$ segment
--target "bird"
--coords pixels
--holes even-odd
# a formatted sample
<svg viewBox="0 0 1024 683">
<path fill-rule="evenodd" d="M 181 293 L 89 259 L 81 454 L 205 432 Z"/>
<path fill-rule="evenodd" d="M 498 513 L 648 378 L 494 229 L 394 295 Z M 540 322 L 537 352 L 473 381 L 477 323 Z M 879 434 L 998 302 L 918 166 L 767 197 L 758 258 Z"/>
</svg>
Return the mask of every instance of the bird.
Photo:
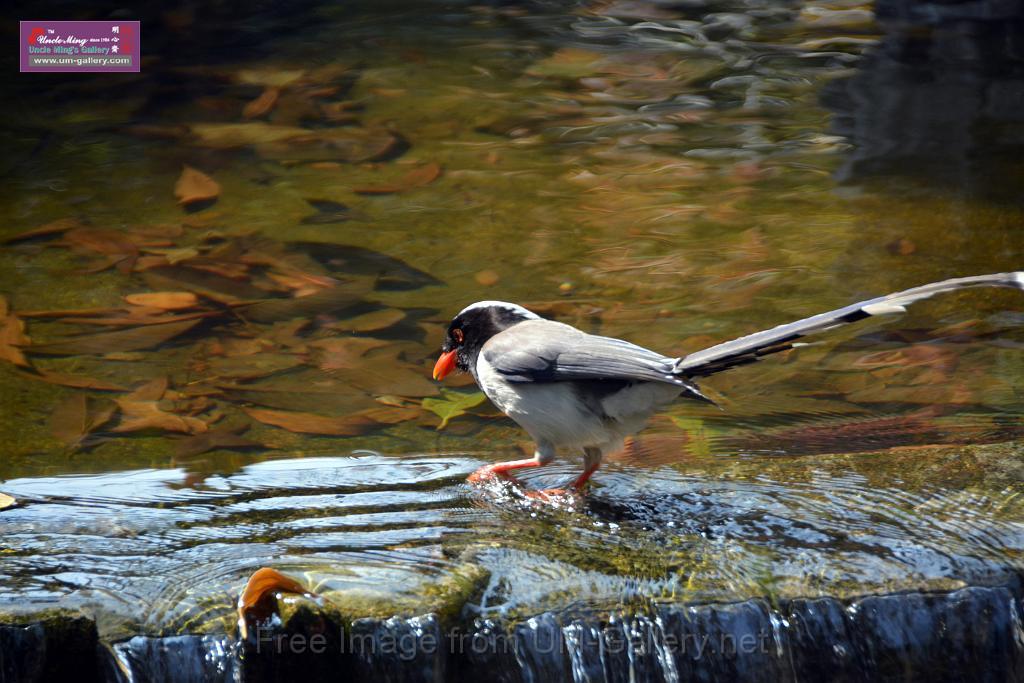
<svg viewBox="0 0 1024 683">
<path fill-rule="evenodd" d="M 682 356 L 667 356 L 625 340 L 587 333 L 568 324 L 546 319 L 520 305 L 503 301 L 480 301 L 465 307 L 451 320 L 433 371 L 434 380 L 442 380 L 454 370 L 468 371 L 491 402 L 526 431 L 537 444 L 532 458 L 490 464 L 473 472 L 467 480 L 477 484 L 499 476 L 518 484 L 514 471 L 551 464 L 560 448 L 583 454 L 584 469 L 566 490 L 558 489 L 551 492 L 579 494 L 607 455 L 622 449 L 625 439 L 642 430 L 651 416 L 678 398 L 713 403 L 697 385 L 697 380 L 799 345 L 798 339 L 870 317 L 903 313 L 907 305 L 940 293 L 985 286 L 1008 287 L 1024 290 L 1024 272 L 1010 272 L 948 279 L 873 298 L 748 335 Z"/>
</svg>

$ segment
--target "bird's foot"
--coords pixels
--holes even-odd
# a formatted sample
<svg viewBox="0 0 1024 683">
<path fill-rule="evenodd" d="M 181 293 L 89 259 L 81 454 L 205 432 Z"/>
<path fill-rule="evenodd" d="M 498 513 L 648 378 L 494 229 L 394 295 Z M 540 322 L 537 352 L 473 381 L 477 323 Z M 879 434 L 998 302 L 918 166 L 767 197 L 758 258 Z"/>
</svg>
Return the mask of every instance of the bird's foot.
<svg viewBox="0 0 1024 683">
<path fill-rule="evenodd" d="M 580 491 L 574 488 L 554 488 L 550 489 L 543 489 L 524 491 L 523 494 L 528 498 L 545 502 L 552 502 L 556 503 L 576 499 L 582 496 Z"/>
<path fill-rule="evenodd" d="M 502 462 L 482 467 L 478 469 L 468 476 L 466 481 L 472 484 L 480 484 L 493 480 L 500 479 L 517 483 L 519 482 L 515 477 L 508 473 Z"/>
</svg>

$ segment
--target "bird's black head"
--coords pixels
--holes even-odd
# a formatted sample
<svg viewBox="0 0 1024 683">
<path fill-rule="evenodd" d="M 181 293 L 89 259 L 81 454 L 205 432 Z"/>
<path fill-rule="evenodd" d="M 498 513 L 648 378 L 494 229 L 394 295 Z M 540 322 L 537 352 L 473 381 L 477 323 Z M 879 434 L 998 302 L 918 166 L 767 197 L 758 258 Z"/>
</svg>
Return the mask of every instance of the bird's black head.
<svg viewBox="0 0 1024 683">
<path fill-rule="evenodd" d="M 434 367 L 434 379 L 442 379 L 456 368 L 466 371 L 473 367 L 483 345 L 496 334 L 514 325 L 526 320 L 537 319 L 539 316 L 516 304 L 498 301 L 483 301 L 472 304 L 461 311 L 450 323 L 442 347 L 442 354 Z"/>
</svg>

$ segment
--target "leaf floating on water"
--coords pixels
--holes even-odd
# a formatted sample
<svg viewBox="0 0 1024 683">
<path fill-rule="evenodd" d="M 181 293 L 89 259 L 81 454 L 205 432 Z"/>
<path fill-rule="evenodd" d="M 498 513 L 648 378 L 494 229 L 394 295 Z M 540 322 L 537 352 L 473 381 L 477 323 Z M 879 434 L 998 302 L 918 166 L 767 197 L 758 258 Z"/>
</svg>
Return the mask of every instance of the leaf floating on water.
<svg viewBox="0 0 1024 683">
<path fill-rule="evenodd" d="M 214 179 L 202 172 L 192 167 L 185 165 L 181 174 L 175 185 L 174 193 L 180 203 L 186 207 L 191 207 L 200 203 L 211 203 L 219 197 L 221 190 L 220 186 Z"/>
<path fill-rule="evenodd" d="M 243 110 L 243 117 L 247 119 L 251 119 L 260 117 L 270 112 L 276 104 L 280 95 L 280 89 L 277 87 L 267 87 L 258 97 L 246 105 Z"/>
<path fill-rule="evenodd" d="M 229 449 L 266 449 L 267 445 L 242 436 L 240 433 L 248 429 L 248 425 L 232 427 L 221 427 L 207 432 L 184 438 L 177 442 L 174 453 L 179 457 L 192 457 L 212 450 Z"/>
<path fill-rule="evenodd" d="M 0 493 L 0 512 L 17 506 L 17 500 L 13 497 L 7 494 Z"/>
<path fill-rule="evenodd" d="M 422 407 L 440 417 L 441 421 L 436 430 L 441 430 L 446 427 L 451 419 L 465 414 L 467 410 L 483 403 L 486 397 L 482 392 L 466 393 L 457 392 L 446 389 L 442 389 L 443 398 L 434 398 L 430 397 L 422 399 Z"/>
<path fill-rule="evenodd" d="M 290 593 L 309 596 L 314 598 L 319 597 L 294 579 L 285 575 L 278 571 L 271 568 L 261 568 L 251 575 L 237 601 L 238 625 L 242 640 L 247 639 L 248 633 L 247 618 L 252 617 L 264 619 L 270 616 L 273 608 L 268 602 L 276 593 Z"/>
<path fill-rule="evenodd" d="M 116 407 L 113 403 L 105 399 L 99 400 L 90 398 L 83 394 L 73 394 L 60 403 L 55 409 L 49 421 L 51 431 L 56 438 L 72 450 L 78 450 L 94 445 L 97 441 L 90 437 L 92 433 L 110 421 L 114 414 Z"/>
<path fill-rule="evenodd" d="M 49 355 L 103 354 L 152 348 L 182 334 L 195 326 L 199 320 L 187 320 L 177 322 L 158 324 L 90 335 L 84 335 L 53 342 L 28 346 L 26 350 L 31 353 Z"/>
<path fill-rule="evenodd" d="M 354 436 L 364 434 L 377 428 L 382 424 L 392 424 L 417 417 L 415 412 L 397 408 L 372 408 L 343 416 L 333 417 L 301 412 L 256 408 L 244 408 L 243 410 L 257 421 L 297 433 L 339 436 Z"/>
<path fill-rule="evenodd" d="M 140 293 L 124 296 L 125 301 L 136 306 L 143 306 L 167 310 L 175 310 L 194 307 L 198 304 L 198 298 L 192 292 L 154 292 L 150 293 Z"/>
<path fill-rule="evenodd" d="M 441 175 L 441 166 L 435 163 L 429 163 L 413 169 L 393 183 L 385 183 L 378 185 L 358 187 L 352 190 L 358 194 L 385 194 L 398 193 L 430 184 Z"/>
<path fill-rule="evenodd" d="M 85 376 L 62 373 L 36 369 L 35 372 L 22 372 L 22 376 L 46 382 L 52 384 L 76 388 L 103 391 L 126 392 L 127 388 L 119 385 Z"/>
</svg>

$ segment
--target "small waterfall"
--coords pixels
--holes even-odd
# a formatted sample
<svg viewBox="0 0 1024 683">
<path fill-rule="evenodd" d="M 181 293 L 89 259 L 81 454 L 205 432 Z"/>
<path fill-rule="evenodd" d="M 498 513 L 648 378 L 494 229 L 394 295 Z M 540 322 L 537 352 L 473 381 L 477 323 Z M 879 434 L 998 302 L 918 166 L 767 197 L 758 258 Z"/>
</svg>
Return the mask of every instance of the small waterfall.
<svg viewBox="0 0 1024 683">
<path fill-rule="evenodd" d="M 23 683 L 48 680 L 104 680 L 113 683 L 213 683 L 312 680 L 386 683 L 495 682 L 502 683 L 674 683 L 680 681 L 848 681 L 879 680 L 920 681 L 1024 681 L 1024 635 L 1021 585 L 999 587 L 970 587 L 946 593 L 908 593 L 866 596 L 849 602 L 827 597 L 790 600 L 777 607 L 759 599 L 727 604 L 689 605 L 658 604 L 629 613 L 560 615 L 546 613 L 512 624 L 485 618 L 445 627 L 435 614 L 408 618 L 360 618 L 343 627 L 326 616 L 311 613 L 262 629 L 241 648 L 232 637 L 217 635 L 134 637 L 107 647 L 98 644 L 84 620 L 58 621 L 0 628 L 0 683 Z"/>
</svg>

